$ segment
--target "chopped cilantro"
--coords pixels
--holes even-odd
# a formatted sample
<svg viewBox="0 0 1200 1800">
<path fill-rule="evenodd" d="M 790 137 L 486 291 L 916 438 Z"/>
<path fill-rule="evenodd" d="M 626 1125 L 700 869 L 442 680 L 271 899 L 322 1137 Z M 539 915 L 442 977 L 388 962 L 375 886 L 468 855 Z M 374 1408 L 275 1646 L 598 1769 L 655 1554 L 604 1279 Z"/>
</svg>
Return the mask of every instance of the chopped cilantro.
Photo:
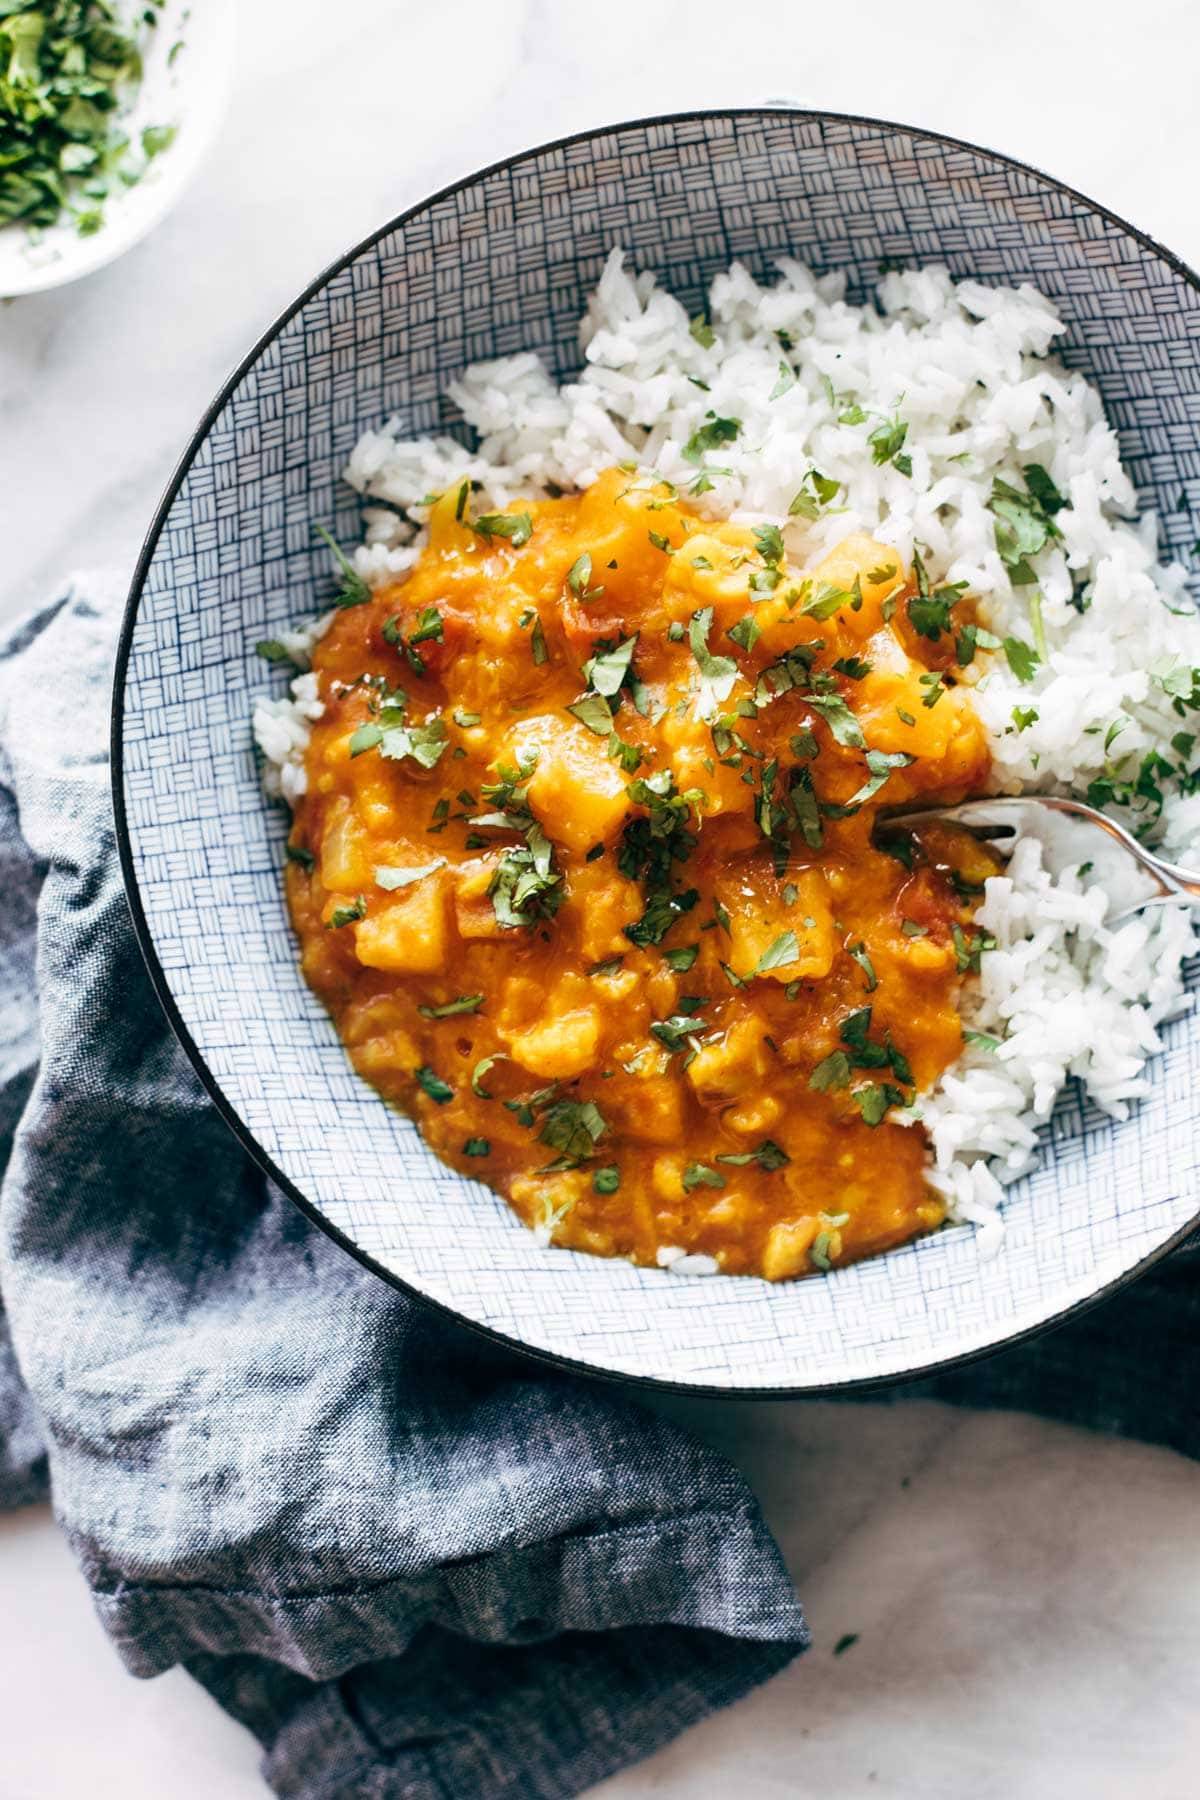
<svg viewBox="0 0 1200 1800">
<path fill-rule="evenodd" d="M 1003 640 L 1003 649 L 1012 672 L 1020 682 L 1025 683 L 1032 681 L 1041 660 L 1036 650 L 1031 646 L 1022 640 L 1009 636 Z"/>
<path fill-rule="evenodd" d="M 867 993 L 873 992 L 878 985 L 878 978 L 869 954 L 864 943 L 860 942 L 855 945 L 846 945 L 847 953 L 859 966 L 863 972 L 865 979 Z"/>
<path fill-rule="evenodd" d="M 483 1078 L 496 1063 L 510 1060 L 504 1053 L 494 1053 L 481 1059 L 475 1064 L 470 1080 L 472 1092 L 478 1097 L 491 1100 L 494 1096 L 482 1086 Z"/>
<path fill-rule="evenodd" d="M 707 641 L 713 618 L 713 607 L 707 607 L 693 615 L 688 628 L 688 642 L 701 674 L 700 709 L 703 716 L 710 716 L 720 704 L 728 698 L 738 674 L 738 666 L 732 658 L 714 654 L 709 650 Z"/>
<path fill-rule="evenodd" d="M 612 713 L 608 700 L 601 693 L 593 692 L 584 695 L 569 706 L 565 709 L 597 736 L 608 737 L 612 729 Z"/>
<path fill-rule="evenodd" d="M 727 637 L 749 653 L 761 635 L 761 630 L 752 613 L 746 613 L 725 632 Z"/>
<path fill-rule="evenodd" d="M 561 1166 L 574 1166 L 592 1156 L 596 1144 L 608 1127 L 595 1103 L 561 1100 L 551 1103 L 545 1113 L 538 1140 L 560 1152 Z"/>
<path fill-rule="evenodd" d="M 715 342 L 715 334 L 702 313 L 692 319 L 689 326 L 690 334 L 701 347 L 707 349 L 712 348 Z"/>
<path fill-rule="evenodd" d="M 796 960 L 799 954 L 798 941 L 795 932 L 789 929 L 779 936 L 760 957 L 750 973 L 759 976 Z"/>
<path fill-rule="evenodd" d="M 995 522 L 996 549 L 1015 586 L 1031 585 L 1037 580 L 1028 559 L 1043 550 L 1048 542 L 1061 536 L 1054 522 L 1054 516 L 1066 503 L 1041 465 L 1031 464 L 1022 469 L 1029 492 L 1024 493 L 997 477 L 988 503 Z"/>
<path fill-rule="evenodd" d="M 255 653 L 268 663 L 277 664 L 287 663 L 299 667 L 292 653 L 279 640 L 269 639 L 256 642 Z"/>
<path fill-rule="evenodd" d="M 301 846 L 288 843 L 285 848 L 285 853 L 288 860 L 295 863 L 311 873 L 315 865 L 316 860 L 312 852 Z"/>
<path fill-rule="evenodd" d="M 468 1157 L 477 1158 L 490 1156 L 491 1151 L 491 1145 L 488 1139 L 477 1137 L 472 1137 L 465 1141 L 462 1153 Z"/>
<path fill-rule="evenodd" d="M 590 586 L 592 578 L 592 559 L 590 553 L 585 551 L 578 556 L 567 574 L 567 586 L 580 602 L 589 602 L 601 596 L 605 592 L 604 585 Z"/>
<path fill-rule="evenodd" d="M 796 376 L 790 364 L 786 360 L 780 359 L 778 366 L 778 374 L 777 379 L 768 396 L 768 401 L 774 401 L 780 397 L 796 384 Z"/>
<path fill-rule="evenodd" d="M 425 1093 L 439 1105 L 444 1105 L 454 1098 L 454 1089 L 439 1077 L 429 1065 L 423 1065 L 414 1071 L 414 1078 Z"/>
<path fill-rule="evenodd" d="M 339 929 L 365 917 L 367 912 L 366 897 L 360 894 L 352 902 L 338 905 L 333 908 L 329 922 L 329 929 Z"/>
<path fill-rule="evenodd" d="M 911 460 L 903 451 L 909 426 L 896 415 L 884 421 L 868 434 L 867 442 L 871 446 L 873 462 L 878 466 L 890 464 L 905 475 L 911 475 Z"/>
<path fill-rule="evenodd" d="M 326 543 L 332 552 L 340 572 L 340 585 L 334 597 L 334 606 L 343 609 L 368 603 L 372 597 L 371 589 L 327 529 L 319 524 L 314 524 L 314 530 Z"/>
<path fill-rule="evenodd" d="M 592 1179 L 593 1190 L 598 1194 L 606 1196 L 616 1193 L 620 1186 L 620 1173 L 619 1168 L 615 1163 L 597 1168 L 594 1172 Z"/>
<path fill-rule="evenodd" d="M 664 959 L 673 970 L 678 973 L 686 973 L 692 968 L 699 954 L 699 946 L 695 944 L 665 951 Z"/>
<path fill-rule="evenodd" d="M 437 857 L 426 865 L 415 867 L 404 867 L 380 865 L 374 869 L 374 878 L 377 886 L 386 891 L 395 891 L 417 882 L 445 865 L 445 858 Z"/>
<path fill-rule="evenodd" d="M 865 742 L 860 725 L 843 698 L 836 695 L 810 695 L 808 703 L 825 721 L 837 743 L 843 747 L 865 749 Z"/>
<path fill-rule="evenodd" d="M 710 410 L 706 415 L 706 421 L 692 433 L 682 450 L 683 458 L 694 464 L 699 464 L 706 452 L 737 440 L 741 427 L 741 420 L 719 417 Z"/>
<path fill-rule="evenodd" d="M 637 641 L 637 633 L 613 647 L 605 649 L 594 655 L 583 664 L 582 672 L 590 687 L 597 693 L 610 698 L 619 691 L 631 670 L 631 661 Z"/>
<path fill-rule="evenodd" d="M 815 520 L 823 509 L 829 505 L 840 491 L 840 484 L 825 476 L 814 468 L 810 468 L 805 475 L 802 485 L 790 503 L 788 509 L 789 516 Z"/>
<path fill-rule="evenodd" d="M 715 1161 L 731 1166 L 746 1166 L 753 1162 L 766 1172 L 773 1172 L 789 1164 L 791 1159 L 781 1146 L 767 1138 L 753 1150 L 739 1153 L 718 1153 Z"/>
<path fill-rule="evenodd" d="M 854 1090 L 853 1097 L 865 1124 L 876 1128 L 883 1120 L 891 1106 L 905 1104 L 905 1097 L 902 1091 L 889 1083 L 867 1083 Z"/>
<path fill-rule="evenodd" d="M 689 1192 L 700 1186 L 716 1189 L 722 1189 L 726 1186 L 724 1177 L 718 1171 L 707 1165 L 697 1162 L 690 1162 L 682 1174 L 682 1184 L 685 1190 Z"/>
<path fill-rule="evenodd" d="M 472 529 L 490 545 L 494 538 L 506 538 L 514 549 L 522 547 L 532 536 L 533 526 L 530 514 L 522 512 L 517 514 L 503 513 L 493 513 L 478 516 L 472 523 Z"/>
<path fill-rule="evenodd" d="M 422 1005 L 418 1007 L 419 1014 L 428 1019 L 439 1019 L 478 1012 L 484 1003 L 486 997 L 482 994 L 460 996 L 451 1002 L 433 1007 Z"/>
</svg>

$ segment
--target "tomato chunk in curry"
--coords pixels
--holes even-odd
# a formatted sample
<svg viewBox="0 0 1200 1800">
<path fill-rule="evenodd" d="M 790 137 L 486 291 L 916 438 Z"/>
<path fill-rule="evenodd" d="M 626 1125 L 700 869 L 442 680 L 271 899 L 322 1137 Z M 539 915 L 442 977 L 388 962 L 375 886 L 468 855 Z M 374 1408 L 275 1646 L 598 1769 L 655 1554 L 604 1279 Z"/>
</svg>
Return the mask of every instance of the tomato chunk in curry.
<svg viewBox="0 0 1200 1800">
<path fill-rule="evenodd" d="M 653 1265 L 686 1253 L 711 1257 L 723 1272 L 791 1278 L 890 1247 L 942 1221 L 921 1130 L 895 1116 L 960 1053 L 959 990 L 979 956 L 972 904 L 994 862 L 976 841 L 947 829 L 887 837 L 880 809 L 962 796 L 986 777 L 987 743 L 946 637 L 915 628 L 913 577 L 887 545 L 852 535 L 811 571 L 794 567 L 779 529 L 702 520 L 662 482 L 612 469 L 585 492 L 476 517 L 465 486 L 433 505 L 428 546 L 405 580 L 370 594 L 354 587 L 313 654 L 324 712 L 312 730 L 289 850 L 288 893 L 306 977 L 331 1013 L 358 1072 L 414 1119 L 442 1159 L 494 1187 L 546 1242 Z"/>
</svg>

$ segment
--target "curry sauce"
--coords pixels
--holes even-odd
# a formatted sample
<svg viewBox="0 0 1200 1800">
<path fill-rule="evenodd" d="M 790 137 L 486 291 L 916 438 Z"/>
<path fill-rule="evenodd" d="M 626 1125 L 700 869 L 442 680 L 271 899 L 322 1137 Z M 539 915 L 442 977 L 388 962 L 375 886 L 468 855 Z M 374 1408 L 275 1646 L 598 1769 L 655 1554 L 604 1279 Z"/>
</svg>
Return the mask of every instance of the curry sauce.
<svg viewBox="0 0 1200 1800">
<path fill-rule="evenodd" d="M 685 1253 L 712 1257 L 722 1271 L 789 1278 L 888 1248 L 940 1223 L 944 1208 L 926 1181 L 927 1142 L 904 1110 L 962 1050 L 958 992 L 979 960 L 973 900 L 995 863 L 971 837 L 947 830 L 888 834 L 878 815 L 909 803 L 958 799 L 986 780 L 987 742 L 923 579 L 884 544 L 853 535 L 812 571 L 794 568 L 779 528 L 704 521 L 654 479 L 612 469 L 584 493 L 476 516 L 466 484 L 433 505 L 428 546 L 404 582 L 372 592 L 354 587 L 312 657 L 325 712 L 313 727 L 289 853 L 288 892 L 306 977 L 329 1010 L 360 1074 L 411 1116 L 442 1159 L 497 1189 L 546 1242 L 653 1265 Z"/>
</svg>

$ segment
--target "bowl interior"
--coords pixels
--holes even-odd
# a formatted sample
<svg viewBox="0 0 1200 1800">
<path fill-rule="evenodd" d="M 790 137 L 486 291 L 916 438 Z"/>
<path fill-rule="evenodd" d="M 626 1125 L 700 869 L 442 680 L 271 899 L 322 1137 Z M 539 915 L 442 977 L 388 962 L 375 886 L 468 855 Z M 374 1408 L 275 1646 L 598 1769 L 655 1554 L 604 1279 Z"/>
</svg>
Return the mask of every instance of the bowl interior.
<svg viewBox="0 0 1200 1800">
<path fill-rule="evenodd" d="M 443 388 L 468 360 L 532 348 L 560 375 L 577 364 L 577 318 L 614 242 L 697 310 L 706 280 L 737 257 L 762 276 L 780 252 L 847 275 L 858 298 L 877 277 L 880 259 L 946 263 L 955 275 L 1039 285 L 1070 322 L 1066 357 L 1098 382 L 1144 502 L 1159 506 L 1169 543 L 1181 550 L 1198 535 L 1179 495 L 1200 507 L 1200 295 L 1190 275 L 1158 248 L 1044 176 L 968 147 L 876 122 L 781 111 L 684 116 L 622 127 L 553 145 L 467 181 L 415 210 L 331 271 L 257 349 L 204 423 L 151 538 L 130 608 L 117 698 L 119 807 L 135 914 L 162 993 L 211 1086 L 258 1155 L 363 1257 L 464 1317 L 531 1348 L 611 1372 L 730 1390 L 801 1390 L 896 1376 L 979 1351 L 1035 1327 L 1115 1282 L 1180 1234 L 1197 1212 L 1195 1068 L 1200 1037 L 1190 1018 L 1169 1026 L 1148 1099 L 1119 1127 L 1071 1091 L 1052 1118 L 1040 1166 L 1010 1191 L 1004 1249 L 986 1261 L 971 1230 L 959 1227 L 827 1277 L 776 1287 L 751 1279 L 705 1281 L 540 1248 L 498 1198 L 441 1165 L 351 1070 L 329 1021 L 302 981 L 280 891 L 286 813 L 263 800 L 248 726 L 253 694 L 284 682 L 254 655 L 254 641 L 316 611 L 327 593 L 327 556 L 313 542 L 314 519 L 354 540 L 359 511 L 337 476 L 359 432 L 398 412 L 408 432 L 460 429 Z"/>
</svg>

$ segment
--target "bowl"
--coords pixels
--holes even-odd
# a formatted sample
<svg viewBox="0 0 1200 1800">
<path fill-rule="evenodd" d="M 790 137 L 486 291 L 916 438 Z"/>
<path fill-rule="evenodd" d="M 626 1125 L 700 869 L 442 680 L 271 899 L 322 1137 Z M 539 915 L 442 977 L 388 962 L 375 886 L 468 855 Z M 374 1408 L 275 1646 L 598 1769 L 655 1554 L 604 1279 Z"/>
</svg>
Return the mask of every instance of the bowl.
<svg viewBox="0 0 1200 1800">
<path fill-rule="evenodd" d="M 314 519 L 355 540 L 359 508 L 338 475 L 359 432 L 398 412 L 408 432 L 462 430 L 443 390 L 468 360 L 532 348 L 560 375 L 578 362 L 577 320 L 610 246 L 620 242 L 696 311 L 707 279 L 737 257 L 761 275 L 781 251 L 845 274 L 860 298 L 885 260 L 946 263 L 954 275 L 1040 285 L 1069 322 L 1065 356 L 1098 383 L 1144 503 L 1157 503 L 1175 549 L 1193 534 L 1175 505 L 1182 486 L 1198 498 L 1194 424 L 1200 404 L 1200 284 L 1178 260 L 1101 207 L 1028 167 L 960 142 L 873 120 L 780 109 L 668 116 L 578 135 L 512 158 L 441 192 L 383 228 L 316 280 L 253 349 L 202 420 L 149 533 L 127 608 L 115 691 L 113 758 L 118 836 L 136 927 L 160 998 L 210 1094 L 252 1155 L 315 1221 L 378 1274 L 502 1340 L 566 1365 L 678 1387 L 752 1395 L 840 1390 L 913 1375 L 1008 1344 L 1113 1289 L 1181 1240 L 1197 1214 L 1195 1072 L 1200 1030 L 1190 1017 L 1169 1026 L 1148 1099 L 1120 1126 L 1069 1090 L 1046 1128 L 1039 1164 L 1009 1191 L 1003 1248 L 989 1257 L 970 1227 L 954 1227 L 825 1276 L 777 1286 L 751 1278 L 700 1279 L 540 1247 L 497 1196 L 438 1163 L 411 1126 L 352 1072 L 331 1023 L 301 978 L 280 887 L 287 814 L 263 798 L 249 727 L 252 696 L 274 682 L 252 646 L 327 604 L 327 554 L 312 536 Z"/>
<path fill-rule="evenodd" d="M 128 114 L 119 121 L 133 140 L 145 126 L 175 127 L 174 141 L 151 161 L 142 180 L 125 192 L 115 192 L 104 204 L 104 224 L 93 236 L 80 236 L 70 219 L 32 234 L 19 224 L 0 227 L 0 296 L 11 298 L 51 289 L 93 272 L 110 263 L 143 238 L 174 206 L 211 146 L 224 117 L 233 75 L 236 30 L 234 0 L 207 0 L 200 6 L 189 0 L 166 0 L 144 52 L 144 76 Z"/>
</svg>

